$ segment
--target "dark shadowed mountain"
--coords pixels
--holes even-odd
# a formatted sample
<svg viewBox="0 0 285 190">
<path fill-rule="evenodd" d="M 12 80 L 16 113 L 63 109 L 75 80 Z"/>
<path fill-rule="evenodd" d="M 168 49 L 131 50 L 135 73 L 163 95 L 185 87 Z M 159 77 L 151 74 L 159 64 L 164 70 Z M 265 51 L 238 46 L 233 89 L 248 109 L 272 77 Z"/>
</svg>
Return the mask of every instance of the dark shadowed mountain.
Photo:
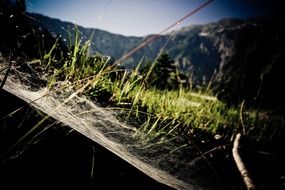
<svg viewBox="0 0 285 190">
<path fill-rule="evenodd" d="M 219 72 L 216 78 L 217 90 L 221 99 L 237 103 L 244 100 L 252 105 L 257 106 L 275 108 L 284 110 L 284 100 L 285 94 L 282 89 L 284 85 L 283 83 L 285 80 L 284 74 L 285 48 L 284 40 L 285 26 L 285 20 L 280 17 L 278 18 L 265 20 L 263 19 L 252 21 L 227 35 L 232 35 L 229 39 L 234 39 L 230 48 L 229 47 L 230 52 L 226 59 L 221 61 Z"/>
</svg>

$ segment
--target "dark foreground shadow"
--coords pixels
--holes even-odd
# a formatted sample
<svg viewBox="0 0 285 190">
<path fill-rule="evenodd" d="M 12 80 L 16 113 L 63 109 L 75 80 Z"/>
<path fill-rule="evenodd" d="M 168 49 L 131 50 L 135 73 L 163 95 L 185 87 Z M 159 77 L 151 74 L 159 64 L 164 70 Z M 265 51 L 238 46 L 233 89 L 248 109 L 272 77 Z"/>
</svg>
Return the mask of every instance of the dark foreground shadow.
<svg viewBox="0 0 285 190">
<path fill-rule="evenodd" d="M 126 162 L 104 148 L 83 136 L 75 131 L 70 131 L 70 127 L 58 125 L 47 130 L 43 134 L 37 135 L 43 128 L 40 127 L 36 130 L 25 140 L 8 153 L 4 154 L 8 149 L 32 127 L 39 121 L 41 117 L 38 113 L 27 106 L 12 116 L 0 121 L 0 152 L 1 156 L 0 169 L 0 189 L 14 189 L 18 188 L 25 189 L 57 189 L 61 188 L 66 189 L 125 189 L 148 190 L 171 190 L 171 188 L 155 181 Z M 8 93 L 2 91 L 0 101 L 0 118 L 20 107 L 26 104 Z M 43 125 L 51 124 L 52 120 L 50 120 Z M 93 175 L 91 174 L 93 167 Z"/>
</svg>

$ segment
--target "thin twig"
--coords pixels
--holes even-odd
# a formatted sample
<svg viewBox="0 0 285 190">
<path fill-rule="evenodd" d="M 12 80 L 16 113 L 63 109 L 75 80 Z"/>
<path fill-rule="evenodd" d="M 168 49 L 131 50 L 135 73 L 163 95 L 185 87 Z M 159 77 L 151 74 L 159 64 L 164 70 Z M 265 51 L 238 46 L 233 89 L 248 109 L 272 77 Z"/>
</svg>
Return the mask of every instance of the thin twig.
<svg viewBox="0 0 285 190">
<path fill-rule="evenodd" d="M 246 131 L 245 126 L 243 120 L 243 112 L 245 101 L 245 100 L 241 103 L 240 114 L 240 119 L 242 127 L 243 133 L 244 134 L 246 134 Z"/>
<path fill-rule="evenodd" d="M 227 145 L 222 145 L 215 147 L 210 150 L 207 151 L 202 154 L 206 155 L 210 154 L 216 151 L 223 150 L 225 150 Z"/>
<path fill-rule="evenodd" d="M 241 175 L 244 181 L 245 185 L 247 189 L 248 190 L 255 190 L 256 188 L 252 180 L 246 167 L 241 158 L 238 150 L 239 146 L 240 138 L 241 138 L 241 134 L 239 132 L 236 136 L 233 147 L 232 152 L 234 160 Z"/>
<path fill-rule="evenodd" d="M 93 149 L 92 161 L 91 166 L 91 170 L 90 177 L 91 183 L 93 181 L 94 177 L 94 171 L 95 167 L 94 169 L 95 165 L 95 147 L 92 147 Z"/>
</svg>

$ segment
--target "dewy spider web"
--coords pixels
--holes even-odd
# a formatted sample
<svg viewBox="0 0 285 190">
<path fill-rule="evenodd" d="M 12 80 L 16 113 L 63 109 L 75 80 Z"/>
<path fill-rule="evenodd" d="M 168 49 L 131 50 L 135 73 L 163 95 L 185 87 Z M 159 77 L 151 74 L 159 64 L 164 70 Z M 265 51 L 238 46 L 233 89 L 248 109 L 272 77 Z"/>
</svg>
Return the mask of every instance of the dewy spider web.
<svg viewBox="0 0 285 190">
<path fill-rule="evenodd" d="M 133 127 L 117 119 L 117 114 L 114 110 L 101 108 L 84 96 L 80 95 L 80 91 L 65 90 L 58 88 L 54 90 L 50 90 L 37 84 L 37 77 L 34 73 L 22 71 L 17 68 L 12 66 L 9 76 L 4 86 L 4 90 L 9 92 L 25 101 L 37 109 L 40 110 L 56 120 L 72 128 L 106 148 L 126 161 L 154 179 L 160 182 L 175 188 L 184 190 L 189 189 L 220 189 L 214 173 L 209 166 L 206 160 L 199 156 L 195 158 L 185 157 L 184 150 L 170 141 L 160 144 L 145 144 L 137 138 L 135 134 L 139 132 Z M 3 58 L 0 62 L 0 70 L 7 67 L 8 63 Z M 0 72 L 0 83 L 3 79 L 5 72 Z M 20 65 L 23 63 L 16 63 Z"/>
<path fill-rule="evenodd" d="M 177 189 L 217 189 L 218 184 L 214 174 L 206 161 L 200 155 L 196 158 L 185 157 L 185 149 L 176 146 L 171 141 L 161 144 L 144 144 L 135 134 L 138 132 L 136 128 L 118 120 L 116 116 L 117 114 L 114 110 L 110 109 L 101 108 L 84 96 L 77 92 L 70 90 L 50 90 L 44 87 L 41 87 L 36 83 L 35 74 L 17 70 L 17 68 L 13 66 L 4 87 L 5 90 L 25 101 L 37 109 L 40 110 L 57 121 L 62 123 L 72 128 L 106 148 L 126 161 L 154 179 Z M 6 67 L 8 63 L 2 60 L 0 64 L 0 69 Z M 3 79 L 5 72 L 0 72 L 0 83 Z"/>
</svg>

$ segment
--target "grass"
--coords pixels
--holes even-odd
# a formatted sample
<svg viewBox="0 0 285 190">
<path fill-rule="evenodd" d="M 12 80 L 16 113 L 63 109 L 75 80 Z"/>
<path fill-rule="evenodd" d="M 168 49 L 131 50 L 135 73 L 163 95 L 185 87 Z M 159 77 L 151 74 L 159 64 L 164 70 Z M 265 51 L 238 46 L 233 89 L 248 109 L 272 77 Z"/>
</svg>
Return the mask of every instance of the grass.
<svg viewBox="0 0 285 190">
<path fill-rule="evenodd" d="M 203 134 L 207 134 L 213 137 L 230 141 L 238 131 L 242 131 L 244 135 L 251 135 L 256 139 L 264 139 L 267 131 L 272 122 L 268 119 L 269 115 L 259 110 L 246 108 L 242 102 L 239 107 L 231 107 L 218 100 L 211 91 L 208 84 L 205 90 L 195 91 L 181 86 L 177 89 L 171 90 L 163 90 L 159 89 L 154 86 L 149 85 L 150 77 L 156 65 L 155 61 L 145 73 L 141 73 L 140 69 L 143 59 L 134 70 L 130 70 L 111 65 L 110 57 L 98 54 L 90 56 L 89 51 L 92 37 L 85 42 L 80 41 L 79 32 L 75 28 L 74 43 L 71 42 L 71 34 L 68 44 L 69 49 L 66 57 L 62 56 L 58 61 L 55 55 L 57 44 L 60 39 L 57 39 L 55 44 L 48 50 L 43 49 L 44 55 L 38 60 L 49 74 L 48 86 L 51 90 L 58 87 L 56 84 L 60 81 L 65 83 L 59 88 L 72 88 L 76 95 L 82 93 L 94 100 L 99 104 L 117 112 L 119 117 L 125 122 L 129 122 L 137 128 L 136 137 L 145 143 L 152 142 L 161 143 L 183 137 L 186 143 L 190 139 L 196 138 L 202 142 Z M 280 125 L 284 120 L 273 119 Z M 72 95 L 63 102 L 68 102 Z"/>
<path fill-rule="evenodd" d="M 67 58 L 62 59 L 61 66 L 55 65 L 50 61 L 55 48 L 52 48 L 44 58 L 48 64 L 45 65 L 47 70 L 53 70 L 54 75 L 50 76 L 50 88 L 59 80 L 68 81 L 76 91 L 88 83 L 84 88 L 83 93 L 96 100 L 101 104 L 115 110 L 120 110 L 118 115 L 132 122 L 138 129 L 140 136 L 149 139 L 159 136 L 161 138 L 169 137 L 170 139 L 178 135 L 192 135 L 193 129 L 206 132 L 214 135 L 220 130 L 231 131 L 232 135 L 238 130 L 242 130 L 246 134 L 249 126 L 253 126 L 256 119 L 257 114 L 250 114 L 245 117 L 242 115 L 248 110 L 244 110 L 243 105 L 239 108 L 232 108 L 217 99 L 208 88 L 205 91 L 195 92 L 189 89 L 181 87 L 176 90 L 162 90 L 148 85 L 148 81 L 151 73 L 156 65 L 155 62 L 145 74 L 139 72 L 142 61 L 133 71 L 112 66 L 109 58 L 98 54 L 94 56 L 89 56 L 90 40 L 83 43 L 76 36 L 74 46 L 69 45 L 69 52 Z M 76 31 L 75 36 L 80 35 Z"/>
<path fill-rule="evenodd" d="M 241 132 L 245 136 L 251 139 L 246 146 L 266 145 L 272 141 L 278 144 L 284 132 L 285 121 L 283 117 L 269 111 L 246 107 L 245 102 L 241 102 L 239 106 L 230 106 L 217 99 L 211 90 L 211 83 L 198 91 L 181 85 L 176 89 L 164 90 L 151 85 L 151 75 L 157 65 L 155 61 L 148 70 L 142 73 L 143 59 L 134 70 L 124 69 L 112 64 L 110 57 L 98 54 L 90 56 L 89 51 L 91 39 L 85 42 L 80 41 L 79 34 L 75 29 L 75 43 L 71 43 L 71 36 L 68 45 L 69 49 L 66 56 L 56 57 L 57 45 L 60 39 L 49 49 L 40 50 L 45 53 L 40 58 L 30 61 L 31 65 L 40 63 L 44 70 L 41 74 L 48 75 L 48 88 L 71 92 L 62 103 L 54 108 L 56 110 L 78 95 L 83 94 L 99 105 L 116 113 L 118 119 L 134 127 L 133 144 L 127 146 L 135 146 L 139 153 L 146 157 L 152 154 L 161 154 L 160 159 L 153 161 L 158 163 L 169 158 L 172 165 L 171 159 L 178 157 L 182 163 L 184 159 L 194 160 L 201 157 L 205 160 L 219 180 L 219 176 L 211 161 L 212 153 L 217 150 L 223 150 L 223 154 L 228 158 L 230 147 L 236 134 Z M 30 129 L 26 131 L 0 155 L 0 160 L 5 159 L 20 145 L 30 139 L 37 139 L 53 126 L 59 124 L 59 120 L 47 125 L 49 116 L 43 116 Z M 93 148 L 90 174 L 90 181 L 94 180 L 95 151 Z M 88 110 L 76 114 L 81 115 L 93 112 L 93 110 Z M 0 119 L 0 121 L 12 115 L 22 108 L 15 111 Z M 0 70 L 3 74 L 9 67 Z M 280 145 L 282 149 L 282 140 Z"/>
</svg>

